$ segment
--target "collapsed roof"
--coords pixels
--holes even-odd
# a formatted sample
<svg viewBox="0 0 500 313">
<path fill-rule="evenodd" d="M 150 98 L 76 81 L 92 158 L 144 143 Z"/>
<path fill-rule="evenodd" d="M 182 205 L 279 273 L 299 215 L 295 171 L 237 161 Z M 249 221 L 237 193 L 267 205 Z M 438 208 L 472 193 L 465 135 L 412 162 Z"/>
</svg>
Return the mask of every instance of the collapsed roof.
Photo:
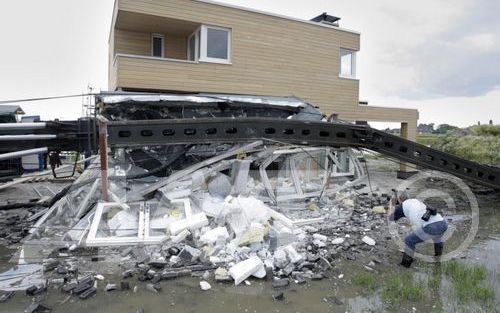
<svg viewBox="0 0 500 313">
<path fill-rule="evenodd" d="M 117 92 L 106 92 L 97 96 L 96 100 L 101 110 L 101 114 L 111 120 L 135 120 L 181 118 L 228 117 L 261 117 L 284 118 L 303 120 L 319 121 L 325 117 L 318 108 L 297 97 L 281 97 L 201 93 L 197 94 L 169 94 L 147 93 Z"/>
</svg>

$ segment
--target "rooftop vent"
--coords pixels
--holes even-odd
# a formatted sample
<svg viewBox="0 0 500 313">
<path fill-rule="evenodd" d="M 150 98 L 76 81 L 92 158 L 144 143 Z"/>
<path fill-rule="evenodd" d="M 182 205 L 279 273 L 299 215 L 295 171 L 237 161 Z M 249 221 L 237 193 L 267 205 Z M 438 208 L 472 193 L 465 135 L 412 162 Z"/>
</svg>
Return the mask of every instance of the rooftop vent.
<svg viewBox="0 0 500 313">
<path fill-rule="evenodd" d="M 313 22 L 316 22 L 334 26 L 338 27 L 339 25 L 338 21 L 341 19 L 341 18 L 326 14 L 328 13 L 326 12 L 325 12 L 310 20 Z"/>
</svg>

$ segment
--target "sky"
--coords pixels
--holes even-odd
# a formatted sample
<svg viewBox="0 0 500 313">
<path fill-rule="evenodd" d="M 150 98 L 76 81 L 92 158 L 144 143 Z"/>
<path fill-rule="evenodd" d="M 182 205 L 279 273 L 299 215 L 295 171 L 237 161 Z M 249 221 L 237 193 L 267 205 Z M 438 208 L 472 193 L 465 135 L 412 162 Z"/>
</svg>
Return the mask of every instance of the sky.
<svg viewBox="0 0 500 313">
<path fill-rule="evenodd" d="M 339 26 L 361 32 L 361 49 L 357 57 L 357 75 L 360 80 L 360 99 L 377 106 L 415 108 L 419 110 L 421 123 L 446 123 L 463 126 L 492 121 L 500 125 L 500 17 L 500 0 L 426 0 L 412 1 L 390 0 L 272 0 L 222 0 L 228 3 L 298 18 L 309 19 L 323 12 L 342 17 Z M 86 93 L 88 85 L 96 91 L 107 90 L 107 69 L 108 39 L 114 0 L 3 0 L 0 11 L 0 101 L 7 100 Z M 43 119 L 74 119 L 81 115 L 83 98 L 22 103 L 27 114 L 41 115 Z M 377 124 L 378 128 L 395 125 Z"/>
</svg>

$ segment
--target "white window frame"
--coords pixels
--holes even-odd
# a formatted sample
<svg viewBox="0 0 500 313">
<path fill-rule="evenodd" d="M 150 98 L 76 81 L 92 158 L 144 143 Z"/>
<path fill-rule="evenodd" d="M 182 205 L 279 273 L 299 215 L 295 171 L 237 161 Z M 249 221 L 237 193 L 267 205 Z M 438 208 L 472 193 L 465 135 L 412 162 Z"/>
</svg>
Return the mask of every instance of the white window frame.
<svg viewBox="0 0 500 313">
<path fill-rule="evenodd" d="M 153 57 L 157 57 L 159 56 L 154 56 L 154 38 L 160 38 L 162 42 L 161 49 L 161 58 L 165 58 L 165 35 L 160 33 L 152 33 L 151 36 L 151 56 Z"/>
<path fill-rule="evenodd" d="M 200 53 L 199 49 L 200 47 L 200 38 L 199 38 L 201 34 L 201 27 L 199 27 L 188 37 L 187 48 L 187 60 L 198 62 Z M 191 52 L 190 42 L 192 37 L 196 38 L 195 39 L 195 45 L 194 50 L 195 48 L 194 55 L 194 60 L 190 60 L 190 56 Z"/>
<path fill-rule="evenodd" d="M 217 26 L 206 25 L 202 25 L 200 35 L 200 56 L 199 61 L 203 62 L 207 62 L 225 64 L 231 64 L 231 53 L 232 37 L 232 33 L 231 29 Z M 208 39 L 207 33 L 209 28 L 211 29 L 222 30 L 228 33 L 228 44 L 227 48 L 228 54 L 227 59 L 212 58 L 207 56 L 207 37 Z"/>
<path fill-rule="evenodd" d="M 352 79 L 357 79 L 357 75 L 356 77 L 357 71 L 356 65 L 357 61 L 357 51 L 350 49 L 344 48 L 340 48 L 339 51 L 339 77 L 343 78 Z M 347 75 L 342 73 L 342 51 L 346 51 L 351 53 L 351 75 Z"/>
</svg>

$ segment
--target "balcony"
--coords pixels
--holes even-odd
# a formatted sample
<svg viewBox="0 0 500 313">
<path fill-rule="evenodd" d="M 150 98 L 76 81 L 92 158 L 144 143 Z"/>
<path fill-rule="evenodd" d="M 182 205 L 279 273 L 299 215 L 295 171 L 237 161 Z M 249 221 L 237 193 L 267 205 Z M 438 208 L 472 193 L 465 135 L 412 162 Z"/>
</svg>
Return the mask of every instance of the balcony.
<svg viewBox="0 0 500 313">
<path fill-rule="evenodd" d="M 124 11 L 118 11 L 116 21 L 111 38 L 110 71 L 110 88 L 149 89 L 188 91 L 198 90 L 200 85 L 194 85 L 192 89 L 187 90 L 178 84 L 174 86 L 171 85 L 173 78 L 168 75 L 175 72 L 179 75 L 193 76 L 186 64 L 192 65 L 206 63 L 231 65 L 231 29 L 170 18 Z M 209 72 L 216 68 L 212 65 L 198 68 Z M 159 81 L 155 83 L 155 73 L 158 77 Z M 179 79 L 177 75 L 174 80 Z M 157 69 L 162 69 L 159 73 Z"/>
</svg>

